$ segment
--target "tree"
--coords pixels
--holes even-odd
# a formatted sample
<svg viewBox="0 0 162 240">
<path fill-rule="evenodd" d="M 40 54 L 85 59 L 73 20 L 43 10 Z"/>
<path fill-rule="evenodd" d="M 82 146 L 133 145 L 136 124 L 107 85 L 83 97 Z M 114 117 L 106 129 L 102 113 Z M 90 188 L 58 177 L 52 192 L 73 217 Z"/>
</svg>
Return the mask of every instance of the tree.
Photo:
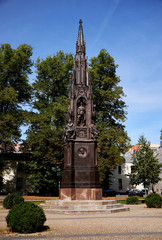
<svg viewBox="0 0 162 240">
<path fill-rule="evenodd" d="M 125 96 L 122 88 L 118 85 L 120 82 L 120 78 L 116 74 L 116 70 L 119 65 L 116 65 L 114 60 L 105 49 L 102 49 L 97 57 L 90 59 L 90 68 L 89 70 L 92 78 L 93 90 L 93 99 L 96 112 L 96 124 L 99 130 L 100 134 L 98 140 L 98 162 L 100 177 L 101 184 L 104 186 L 108 186 L 109 182 L 108 176 L 115 167 L 121 165 L 124 159 L 121 154 L 125 153 L 128 149 L 130 145 L 130 140 L 125 129 L 123 123 L 126 119 L 126 105 L 123 99 Z"/>
<path fill-rule="evenodd" d="M 48 186 L 52 186 L 51 180 L 51 176 L 57 175 L 56 169 L 57 171 L 58 162 L 62 167 L 63 157 L 63 145 L 62 136 L 64 131 L 68 106 L 68 97 L 70 80 L 72 75 L 73 58 L 71 54 L 64 54 L 63 52 L 59 52 L 52 57 L 48 57 L 43 61 L 38 60 L 36 65 L 37 69 L 37 79 L 33 85 L 34 97 L 33 109 L 37 112 L 30 113 L 29 119 L 30 127 L 28 131 L 27 143 L 33 153 L 34 159 L 30 162 L 29 171 L 30 174 L 28 179 L 30 186 L 35 186 L 35 190 L 39 188 L 39 192 L 43 193 L 52 191 L 48 190 Z M 122 124 L 126 118 L 126 106 L 123 100 L 124 94 L 122 88 L 118 86 L 120 79 L 116 75 L 117 64 L 116 66 L 114 60 L 105 50 L 101 50 L 98 56 L 90 60 L 90 68 L 89 70 L 93 80 L 93 95 L 95 108 L 97 113 L 96 118 L 96 123 L 100 133 L 98 141 L 98 156 L 100 179 L 103 186 L 108 184 L 108 179 L 107 174 L 111 172 L 116 166 L 121 165 L 124 159 L 121 154 L 128 150 L 129 144 L 129 138 L 125 130 L 125 126 Z M 54 177 L 53 180 L 53 185 L 56 184 Z"/>
<path fill-rule="evenodd" d="M 134 173 L 130 174 L 130 184 L 132 185 L 136 184 L 137 185 L 142 183 L 144 185 L 145 189 L 145 196 L 146 194 L 146 188 L 151 184 L 153 185 L 157 183 L 160 179 L 159 175 L 160 175 L 162 165 L 160 164 L 158 160 L 157 155 L 154 155 L 154 151 L 150 148 L 150 144 L 143 135 L 141 135 L 138 141 L 139 147 L 135 154 L 133 156 L 132 154 L 133 163 L 132 161 L 133 172 Z"/>
<path fill-rule="evenodd" d="M 161 128 L 160 135 L 160 140 L 162 140 L 162 130 Z"/>
<path fill-rule="evenodd" d="M 7 148 L 19 140 L 21 135 L 20 131 L 20 127 L 24 120 L 23 115 L 22 104 L 29 102 L 31 96 L 30 92 L 31 88 L 28 81 L 28 74 L 32 74 L 31 68 L 32 64 L 32 60 L 30 58 L 32 54 L 32 47 L 25 44 L 21 45 L 16 49 L 12 49 L 9 44 L 1 44 L 0 51 L 0 143 L 2 150 L 7 151 Z"/>
<path fill-rule="evenodd" d="M 33 84 L 33 107 L 34 111 L 29 114 L 27 119 L 30 125 L 30 126 L 27 132 L 27 138 L 26 143 L 33 156 L 33 160 L 28 165 L 28 171 L 29 175 L 28 180 L 28 184 L 33 191 L 39 190 L 39 193 L 44 195 L 54 193 L 53 191 L 57 188 L 58 178 L 63 165 L 63 153 L 64 151 L 62 138 L 66 122 L 66 117 L 68 109 L 68 96 L 70 79 L 72 75 L 73 58 L 71 54 L 65 54 L 61 51 L 52 56 L 50 56 L 43 60 L 38 59 L 36 63 L 37 72 L 37 76 L 36 80 Z"/>
<path fill-rule="evenodd" d="M 32 46 L 25 44 L 23 44 L 17 47 L 17 49 L 12 49 L 10 44 L 1 44 L 0 47 L 0 149 L 1 153 L 0 158 L 0 167 L 2 168 L 4 167 L 3 154 L 4 153 L 13 151 L 15 144 L 20 140 L 21 134 L 20 126 L 24 123 L 24 119 L 26 111 L 23 110 L 23 104 L 30 102 L 31 92 L 31 87 L 28 80 L 28 74 L 32 74 L 31 68 L 33 64 L 31 59 L 32 53 Z"/>
</svg>

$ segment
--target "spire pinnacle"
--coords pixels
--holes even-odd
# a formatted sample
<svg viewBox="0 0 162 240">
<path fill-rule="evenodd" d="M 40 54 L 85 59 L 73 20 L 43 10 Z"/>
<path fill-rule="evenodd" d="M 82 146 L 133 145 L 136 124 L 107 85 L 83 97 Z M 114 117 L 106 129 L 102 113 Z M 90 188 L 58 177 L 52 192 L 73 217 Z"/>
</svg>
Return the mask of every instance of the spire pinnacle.
<svg viewBox="0 0 162 240">
<path fill-rule="evenodd" d="M 85 55 L 85 48 L 84 37 L 83 32 L 82 21 L 80 18 L 79 22 L 79 26 L 78 37 L 76 47 L 76 52 L 78 53 L 81 52 L 79 53 L 84 53 Z"/>
<path fill-rule="evenodd" d="M 78 45 L 82 45 L 84 42 L 83 30 L 82 26 L 82 22 L 81 18 L 79 22 L 79 26 L 78 39 Z"/>
</svg>

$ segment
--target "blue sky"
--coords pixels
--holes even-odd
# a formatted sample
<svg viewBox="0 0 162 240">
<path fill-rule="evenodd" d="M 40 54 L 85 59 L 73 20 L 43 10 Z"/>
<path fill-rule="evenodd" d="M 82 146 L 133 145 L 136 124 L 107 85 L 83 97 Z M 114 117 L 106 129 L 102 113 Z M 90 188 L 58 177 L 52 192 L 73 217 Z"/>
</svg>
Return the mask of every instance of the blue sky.
<svg viewBox="0 0 162 240">
<path fill-rule="evenodd" d="M 135 144 L 141 134 L 145 135 L 146 139 L 154 143 L 159 142 L 160 132 L 162 128 L 162 0 L 84 0 L 80 1 L 76 0 L 0 0 L 0 43 L 10 43 L 13 48 L 17 48 L 20 44 L 25 43 L 29 44 L 33 46 L 33 61 L 39 57 L 43 59 L 62 49 L 66 53 L 70 52 L 75 54 L 75 45 L 78 33 L 79 19 L 83 20 L 84 37 L 86 42 L 88 58 L 96 56 L 102 48 L 105 48 L 115 60 L 118 65 L 117 75 L 121 78 L 120 86 L 122 86 L 124 91 L 127 96 L 125 99 L 128 109 L 127 121 L 125 123 L 126 129 L 131 139 L 132 144 Z M 35 78 L 35 74 L 29 77 L 31 81 Z"/>
</svg>

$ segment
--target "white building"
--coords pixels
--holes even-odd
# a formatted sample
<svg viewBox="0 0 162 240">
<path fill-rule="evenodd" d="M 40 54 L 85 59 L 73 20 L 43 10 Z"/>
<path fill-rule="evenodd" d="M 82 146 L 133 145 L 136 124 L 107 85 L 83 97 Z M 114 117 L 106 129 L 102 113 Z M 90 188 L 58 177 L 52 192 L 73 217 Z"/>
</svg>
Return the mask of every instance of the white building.
<svg viewBox="0 0 162 240">
<path fill-rule="evenodd" d="M 160 176 L 161 180 L 158 182 L 159 183 L 155 185 L 154 188 L 155 192 L 160 194 L 161 196 L 162 194 L 162 172 L 161 170 Z M 160 146 L 156 152 L 156 154 L 158 154 L 159 161 L 162 165 L 162 140 L 160 143 Z"/>
<path fill-rule="evenodd" d="M 4 169 L 0 169 L 0 194 L 3 194 L 13 192 L 21 192 L 26 190 L 26 175 L 24 171 L 25 164 L 30 158 L 29 154 L 22 153 L 22 147 L 19 143 L 15 148 L 14 152 L 10 153 L 0 153 L 3 157 L 5 160 L 5 167 Z"/>
<path fill-rule="evenodd" d="M 118 192 L 125 192 L 132 188 L 129 182 L 130 182 L 128 174 L 129 175 L 132 171 L 132 154 L 137 150 L 139 145 L 137 144 L 136 144 L 124 155 L 123 156 L 125 160 L 123 164 L 120 166 L 119 166 L 112 172 L 113 174 L 111 177 L 111 188 L 117 191 Z M 155 154 L 159 154 L 158 157 L 160 162 L 162 162 L 162 144 L 161 142 L 161 147 L 159 143 L 151 143 L 149 147 L 155 151 Z M 159 183 L 154 186 L 155 191 L 160 194 L 162 194 L 162 179 Z M 133 187 L 139 189 L 139 190 L 144 189 L 144 188 L 143 184 L 139 184 L 141 185 L 133 186 Z M 162 178 L 162 171 L 160 177 Z"/>
</svg>

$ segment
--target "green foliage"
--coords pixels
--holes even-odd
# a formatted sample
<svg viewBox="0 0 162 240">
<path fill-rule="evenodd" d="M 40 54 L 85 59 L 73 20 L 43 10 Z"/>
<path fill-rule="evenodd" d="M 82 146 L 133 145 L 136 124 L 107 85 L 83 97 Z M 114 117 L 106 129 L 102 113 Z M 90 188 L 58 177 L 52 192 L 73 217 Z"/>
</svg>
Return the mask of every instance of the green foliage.
<svg viewBox="0 0 162 240">
<path fill-rule="evenodd" d="M 20 203 L 24 202 L 24 200 L 22 196 L 18 193 L 12 193 L 8 195 L 8 197 L 7 195 L 3 201 L 3 207 L 7 209 L 10 209 L 14 206 Z"/>
<path fill-rule="evenodd" d="M 15 49 L 11 48 L 10 44 L 1 44 L 0 47 L 0 149 L 1 153 L 6 152 L 12 152 L 16 143 L 20 140 L 21 134 L 20 127 L 24 122 L 24 117 L 27 112 L 22 109 L 22 105 L 28 103 L 30 99 L 31 95 L 31 87 L 28 82 L 28 74 L 31 74 L 31 68 L 33 64 L 30 58 L 32 54 L 32 47 L 26 44 L 21 45 Z M 4 159 L 2 155 L 0 157 L 0 167 L 3 168 L 6 164 Z"/>
<path fill-rule="evenodd" d="M 161 208 L 162 206 L 162 198 L 159 194 L 155 193 L 153 193 L 149 194 L 145 199 L 145 202 L 147 206 L 147 207 L 152 208 Z"/>
<path fill-rule="evenodd" d="M 132 205 L 136 204 L 139 204 L 139 201 L 137 197 L 135 196 L 131 196 L 126 199 L 126 204 L 134 204 Z"/>
<path fill-rule="evenodd" d="M 161 128 L 160 135 L 160 140 L 162 140 L 162 130 Z"/>
<path fill-rule="evenodd" d="M 102 184 L 107 186 L 107 175 L 117 166 L 121 165 L 124 159 L 120 154 L 126 152 L 130 145 L 130 140 L 123 124 L 126 118 L 126 105 L 123 99 L 125 95 L 124 95 L 122 87 L 118 85 L 120 82 L 120 78 L 116 74 L 116 70 L 118 66 L 116 65 L 114 60 L 105 49 L 102 49 L 97 57 L 90 59 L 90 73 L 92 78 L 93 90 L 93 97 L 95 109 L 97 114 L 96 117 L 96 124 L 99 130 L 100 134 L 98 140 L 98 163 L 100 175 L 100 180 Z"/>
<path fill-rule="evenodd" d="M 32 233 L 43 230 L 42 229 L 45 221 L 46 221 L 46 217 L 43 211 L 43 209 L 33 203 L 28 202 L 22 203 L 21 203 L 13 207 L 9 212 L 6 218 L 7 225 L 10 229 L 12 232 L 27 233 Z"/>
<path fill-rule="evenodd" d="M 132 159 L 133 159 L 132 165 L 134 172 L 134 173 L 130 175 L 130 184 L 132 185 L 136 184 L 137 185 L 141 183 L 144 184 L 145 187 L 149 186 L 151 184 L 157 184 L 160 179 L 159 174 L 160 176 L 161 169 L 161 165 L 158 160 L 157 155 L 155 157 L 154 152 L 150 147 L 150 143 L 145 139 L 143 135 L 139 138 L 138 145 L 139 143 L 139 147 L 138 149 L 134 155 L 132 155 Z"/>
<path fill-rule="evenodd" d="M 10 146 L 13 143 L 18 141 L 20 137 L 20 126 L 23 122 L 23 116 L 22 105 L 30 100 L 31 94 L 31 88 L 28 82 L 28 75 L 31 71 L 32 62 L 30 58 L 32 54 L 32 47 L 25 44 L 21 45 L 16 49 L 12 49 L 9 44 L 1 44 L 0 49 L 0 143 L 2 151 L 6 151 L 6 147 Z"/>
<path fill-rule="evenodd" d="M 70 79 L 72 74 L 73 58 L 71 54 L 65 54 L 61 51 L 52 56 L 50 56 L 43 60 L 38 59 L 36 64 L 37 72 L 37 78 L 33 85 L 34 100 L 33 105 L 34 112 L 28 114 L 27 121 L 29 122 L 30 126 L 27 133 L 28 134 L 26 143 L 28 148 L 32 151 L 33 159 L 28 165 L 28 171 L 29 175 L 28 180 L 28 186 L 34 191 L 39 191 L 40 195 L 52 194 L 57 187 L 58 180 L 63 163 L 63 152 L 64 152 L 62 136 L 63 136 L 68 106 L 68 96 Z"/>
<path fill-rule="evenodd" d="M 33 192 L 39 192 L 39 195 L 43 196 L 48 195 L 48 196 L 53 195 L 58 195 L 58 183 L 60 180 L 60 172 L 61 170 L 59 166 L 61 164 L 55 164 L 51 161 L 49 160 L 45 160 L 42 155 L 42 158 L 37 158 L 33 156 L 32 160 L 28 163 L 27 168 L 28 177 L 27 178 L 27 185 L 30 191 Z"/>
</svg>

